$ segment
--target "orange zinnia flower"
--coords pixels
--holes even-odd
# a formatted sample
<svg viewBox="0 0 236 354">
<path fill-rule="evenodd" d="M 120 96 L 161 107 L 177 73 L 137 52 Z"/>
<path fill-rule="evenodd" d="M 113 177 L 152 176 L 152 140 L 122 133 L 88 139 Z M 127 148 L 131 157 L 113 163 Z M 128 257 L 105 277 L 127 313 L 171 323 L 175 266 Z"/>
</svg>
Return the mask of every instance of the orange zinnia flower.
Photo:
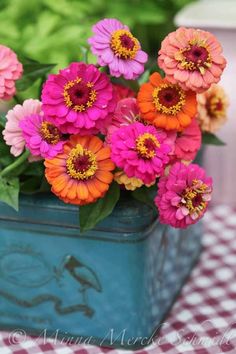
<svg viewBox="0 0 236 354">
<path fill-rule="evenodd" d="M 83 205 L 95 202 L 99 198 L 103 197 L 109 188 L 109 184 L 113 181 L 113 174 L 110 172 L 116 167 L 110 158 L 110 147 L 104 147 L 102 140 L 94 136 L 85 136 L 73 135 L 70 139 L 64 146 L 64 151 L 52 159 L 46 159 L 45 164 L 46 168 L 45 173 L 47 180 L 52 186 L 52 192 L 65 202 L 70 204 Z"/>
<path fill-rule="evenodd" d="M 189 125 L 197 112 L 197 107 L 196 94 L 191 91 L 185 91 L 177 84 L 173 84 L 162 78 L 159 74 L 155 72 L 150 77 L 150 82 L 142 85 L 138 94 L 137 101 L 143 119 L 157 127 L 163 128 L 167 130 L 176 130 L 181 131 Z"/>
</svg>

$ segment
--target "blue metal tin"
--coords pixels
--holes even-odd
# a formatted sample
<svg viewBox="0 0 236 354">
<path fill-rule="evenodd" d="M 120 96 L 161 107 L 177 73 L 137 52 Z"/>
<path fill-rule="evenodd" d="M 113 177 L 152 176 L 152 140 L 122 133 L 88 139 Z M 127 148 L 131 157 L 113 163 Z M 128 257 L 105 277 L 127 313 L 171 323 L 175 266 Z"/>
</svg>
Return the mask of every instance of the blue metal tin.
<svg viewBox="0 0 236 354">
<path fill-rule="evenodd" d="M 159 327 L 184 283 L 198 257 L 200 251 L 201 231 L 199 224 L 184 230 L 177 230 L 160 224 L 156 218 L 152 209 L 134 200 L 120 202 L 110 216 L 91 231 L 81 235 L 78 226 L 78 208 L 64 204 L 52 196 L 38 196 L 36 197 L 22 197 L 19 214 L 5 205 L 0 203 L 0 324 L 2 328 L 20 328 L 40 336 L 64 337 L 79 342 L 117 347 L 136 348 L 150 344 L 155 331 Z"/>
</svg>

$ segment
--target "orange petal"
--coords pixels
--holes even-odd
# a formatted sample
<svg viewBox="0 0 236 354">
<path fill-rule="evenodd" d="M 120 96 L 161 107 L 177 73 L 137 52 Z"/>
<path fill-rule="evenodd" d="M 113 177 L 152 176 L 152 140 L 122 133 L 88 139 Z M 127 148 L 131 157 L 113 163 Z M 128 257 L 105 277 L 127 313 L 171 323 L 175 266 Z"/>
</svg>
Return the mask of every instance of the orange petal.
<svg viewBox="0 0 236 354">
<path fill-rule="evenodd" d="M 97 137 L 92 137 L 89 142 L 88 145 L 88 149 L 92 151 L 93 153 L 97 153 L 103 146 L 103 144 L 102 140 Z"/>
<path fill-rule="evenodd" d="M 110 183 L 112 182 L 113 178 L 113 174 L 111 172 L 107 172 L 99 170 L 97 171 L 96 172 L 96 178 L 105 183 L 111 184 Z"/>
<path fill-rule="evenodd" d="M 109 147 L 105 147 L 101 149 L 97 152 L 96 156 L 96 160 L 98 161 L 101 161 L 107 159 L 109 159 L 111 154 L 111 151 Z"/>
<path fill-rule="evenodd" d="M 84 182 L 80 181 L 79 183 L 78 181 L 77 188 L 77 195 L 78 199 L 86 200 L 88 198 L 89 194 L 86 184 L 86 182 Z"/>
<path fill-rule="evenodd" d="M 149 79 L 153 86 L 159 86 L 162 82 L 163 80 L 160 74 L 156 72 L 152 74 Z"/>
<path fill-rule="evenodd" d="M 110 159 L 106 159 L 106 160 L 99 161 L 98 163 L 98 167 L 100 170 L 111 171 L 115 168 L 115 166 L 113 162 Z"/>
<path fill-rule="evenodd" d="M 99 191 L 96 187 L 96 185 L 93 180 L 88 180 L 87 182 L 87 186 L 90 194 L 95 198 L 99 198 L 101 195 L 100 189 Z"/>
</svg>

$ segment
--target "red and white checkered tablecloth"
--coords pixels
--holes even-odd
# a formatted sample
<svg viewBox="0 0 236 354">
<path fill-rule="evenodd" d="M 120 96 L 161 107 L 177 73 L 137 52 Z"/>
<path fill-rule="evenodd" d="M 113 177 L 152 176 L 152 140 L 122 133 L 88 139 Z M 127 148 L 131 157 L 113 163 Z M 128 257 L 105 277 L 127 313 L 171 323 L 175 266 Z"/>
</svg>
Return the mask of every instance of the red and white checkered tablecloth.
<svg viewBox="0 0 236 354">
<path fill-rule="evenodd" d="M 155 341 L 151 346 L 135 352 L 137 354 L 157 354 L 161 353 L 176 354 L 182 353 L 197 354 L 220 354 L 225 353 L 236 354 L 236 210 L 226 206 L 216 206 L 206 214 L 205 220 L 204 250 L 201 256 L 200 262 L 193 272 L 188 282 L 184 287 L 181 294 L 164 324 Z M 66 345 L 52 339 L 39 339 L 27 336 L 27 334 L 16 329 L 13 333 L 0 332 L 0 354 L 38 354 L 43 353 L 54 354 L 129 354 L 134 352 L 80 345 Z"/>
</svg>

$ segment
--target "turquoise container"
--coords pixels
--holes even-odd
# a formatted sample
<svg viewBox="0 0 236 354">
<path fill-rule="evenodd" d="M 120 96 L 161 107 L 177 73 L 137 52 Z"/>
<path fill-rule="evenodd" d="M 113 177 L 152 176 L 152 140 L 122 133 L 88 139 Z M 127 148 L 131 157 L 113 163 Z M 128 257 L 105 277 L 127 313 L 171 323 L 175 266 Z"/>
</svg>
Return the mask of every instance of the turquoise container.
<svg viewBox="0 0 236 354">
<path fill-rule="evenodd" d="M 68 339 L 68 341 L 133 349 L 148 345 L 152 341 L 155 332 L 160 326 L 199 256 L 202 232 L 200 223 L 185 230 L 178 230 L 160 224 L 151 208 L 134 200 L 120 201 L 111 215 L 93 230 L 81 235 L 78 225 L 78 208 L 60 202 L 56 197 L 43 196 L 21 197 L 19 213 L 4 204 L 0 204 L 0 327 L 6 329 L 21 329 L 30 334 Z"/>
</svg>

